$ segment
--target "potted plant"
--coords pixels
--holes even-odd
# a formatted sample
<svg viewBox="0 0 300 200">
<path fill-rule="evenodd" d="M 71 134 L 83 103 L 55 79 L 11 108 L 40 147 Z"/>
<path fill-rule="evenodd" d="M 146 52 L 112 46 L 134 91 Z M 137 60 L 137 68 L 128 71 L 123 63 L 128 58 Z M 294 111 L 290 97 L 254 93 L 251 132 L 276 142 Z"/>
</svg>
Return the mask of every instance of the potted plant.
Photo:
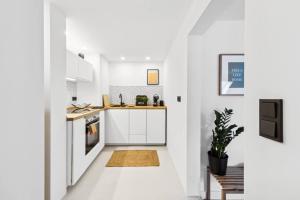
<svg viewBox="0 0 300 200">
<path fill-rule="evenodd" d="M 234 110 L 225 108 L 224 112 L 220 112 L 216 110 L 214 111 L 215 113 L 216 118 L 214 122 L 215 124 L 215 129 L 211 131 L 213 132 L 211 147 L 210 151 L 208 151 L 209 164 L 210 170 L 213 174 L 222 175 L 226 175 L 228 156 L 225 151 L 226 148 L 231 141 L 236 137 L 243 132 L 244 132 L 244 127 L 239 127 L 235 124 L 230 125 L 231 117 L 233 115 L 233 111 Z"/>
</svg>

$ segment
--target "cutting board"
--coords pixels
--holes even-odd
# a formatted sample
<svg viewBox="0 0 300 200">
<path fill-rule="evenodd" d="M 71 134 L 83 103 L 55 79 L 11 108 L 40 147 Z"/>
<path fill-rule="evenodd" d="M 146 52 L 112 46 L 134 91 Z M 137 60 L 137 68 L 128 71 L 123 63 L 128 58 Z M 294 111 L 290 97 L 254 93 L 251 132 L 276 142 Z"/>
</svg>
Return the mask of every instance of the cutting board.
<svg viewBox="0 0 300 200">
<path fill-rule="evenodd" d="M 108 95 L 103 95 L 103 106 L 105 107 L 110 106 L 110 102 L 109 97 Z"/>
</svg>

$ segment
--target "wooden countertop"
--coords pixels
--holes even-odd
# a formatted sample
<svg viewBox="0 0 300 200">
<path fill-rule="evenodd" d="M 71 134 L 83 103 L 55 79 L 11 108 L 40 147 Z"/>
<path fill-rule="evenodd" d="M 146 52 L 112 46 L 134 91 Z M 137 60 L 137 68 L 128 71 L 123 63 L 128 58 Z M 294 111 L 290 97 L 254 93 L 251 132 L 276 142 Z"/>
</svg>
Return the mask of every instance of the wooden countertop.
<svg viewBox="0 0 300 200">
<path fill-rule="evenodd" d="M 85 117 L 90 116 L 105 110 L 104 108 L 100 109 L 90 109 L 90 111 L 88 111 L 80 113 L 68 113 L 66 117 L 67 117 L 67 121 L 72 121 Z"/>
<path fill-rule="evenodd" d="M 132 105 L 128 105 L 123 107 L 117 106 L 118 107 L 108 106 L 104 108 L 107 109 L 165 109 L 168 107 L 164 106 L 149 106 L 151 105 L 147 106 L 138 106 Z"/>
<path fill-rule="evenodd" d="M 90 111 L 88 111 L 80 113 L 68 113 L 66 117 L 67 119 L 67 121 L 72 121 L 85 117 L 90 116 L 105 110 L 112 109 L 167 109 L 167 107 L 165 106 L 141 106 L 127 105 L 129 106 L 119 107 L 120 106 L 116 107 L 108 106 L 104 108 L 98 109 L 94 109 L 90 108 Z M 73 109 L 72 108 L 72 107 L 68 107 L 67 110 Z"/>
</svg>

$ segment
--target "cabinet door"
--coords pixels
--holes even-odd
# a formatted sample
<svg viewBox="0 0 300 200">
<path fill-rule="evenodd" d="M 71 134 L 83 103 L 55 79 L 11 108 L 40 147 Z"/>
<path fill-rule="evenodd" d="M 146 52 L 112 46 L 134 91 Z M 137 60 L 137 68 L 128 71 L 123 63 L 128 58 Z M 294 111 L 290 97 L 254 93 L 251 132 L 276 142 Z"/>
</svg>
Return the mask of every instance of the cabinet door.
<svg viewBox="0 0 300 200">
<path fill-rule="evenodd" d="M 85 120 L 84 118 L 82 119 L 80 119 L 73 121 L 73 144 L 72 148 L 73 154 L 72 175 L 72 184 L 75 184 L 86 169 L 85 164 Z"/>
<path fill-rule="evenodd" d="M 78 59 L 76 55 L 69 51 L 67 51 L 67 61 L 66 59 L 67 63 L 66 76 L 67 80 L 68 78 L 71 79 L 76 80 L 78 72 Z"/>
<path fill-rule="evenodd" d="M 104 148 L 105 144 L 105 116 L 104 111 L 100 111 L 100 149 L 102 150 Z"/>
<path fill-rule="evenodd" d="M 134 144 L 145 145 L 146 143 L 146 135 L 129 135 L 129 144 Z"/>
<path fill-rule="evenodd" d="M 165 110 L 147 110 L 147 144 L 165 144 L 165 139 L 166 131 L 165 122 L 166 118 L 165 114 Z"/>
<path fill-rule="evenodd" d="M 139 135 L 146 135 L 146 121 L 147 123 L 146 116 L 146 112 L 148 111 L 140 109 L 142 110 L 130 110 L 130 134 L 134 135 L 138 134 Z"/>
<path fill-rule="evenodd" d="M 77 79 L 81 81 L 83 81 L 92 82 L 93 80 L 93 66 L 91 64 L 80 58 L 78 58 L 78 72 Z"/>
<path fill-rule="evenodd" d="M 105 137 L 108 144 L 126 144 L 128 143 L 129 131 L 129 114 L 128 110 L 115 109 L 113 110 L 108 110 L 107 112 L 106 125 L 106 133 Z"/>
<path fill-rule="evenodd" d="M 146 142 L 146 133 L 147 121 L 146 117 L 147 115 L 147 111 L 143 109 L 139 109 L 137 110 L 131 110 L 129 111 L 130 115 L 130 123 L 129 142 L 131 144 L 145 144 Z"/>
</svg>

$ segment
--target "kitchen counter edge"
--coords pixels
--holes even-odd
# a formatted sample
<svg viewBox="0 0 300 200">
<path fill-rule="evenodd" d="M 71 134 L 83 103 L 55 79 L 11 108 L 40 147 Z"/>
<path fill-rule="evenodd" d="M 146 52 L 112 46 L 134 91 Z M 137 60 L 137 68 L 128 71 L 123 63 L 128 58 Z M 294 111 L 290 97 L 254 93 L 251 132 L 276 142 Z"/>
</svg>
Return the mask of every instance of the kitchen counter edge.
<svg viewBox="0 0 300 200">
<path fill-rule="evenodd" d="M 107 106 L 107 107 L 99 109 L 94 109 L 90 111 L 83 113 L 78 113 L 80 114 L 74 113 L 67 114 L 67 121 L 73 121 L 89 116 L 93 115 L 101 111 L 103 111 L 111 109 L 121 109 L 119 110 L 128 109 L 167 109 L 167 107 L 165 106 L 131 106 L 119 107 L 115 107 Z"/>
</svg>

